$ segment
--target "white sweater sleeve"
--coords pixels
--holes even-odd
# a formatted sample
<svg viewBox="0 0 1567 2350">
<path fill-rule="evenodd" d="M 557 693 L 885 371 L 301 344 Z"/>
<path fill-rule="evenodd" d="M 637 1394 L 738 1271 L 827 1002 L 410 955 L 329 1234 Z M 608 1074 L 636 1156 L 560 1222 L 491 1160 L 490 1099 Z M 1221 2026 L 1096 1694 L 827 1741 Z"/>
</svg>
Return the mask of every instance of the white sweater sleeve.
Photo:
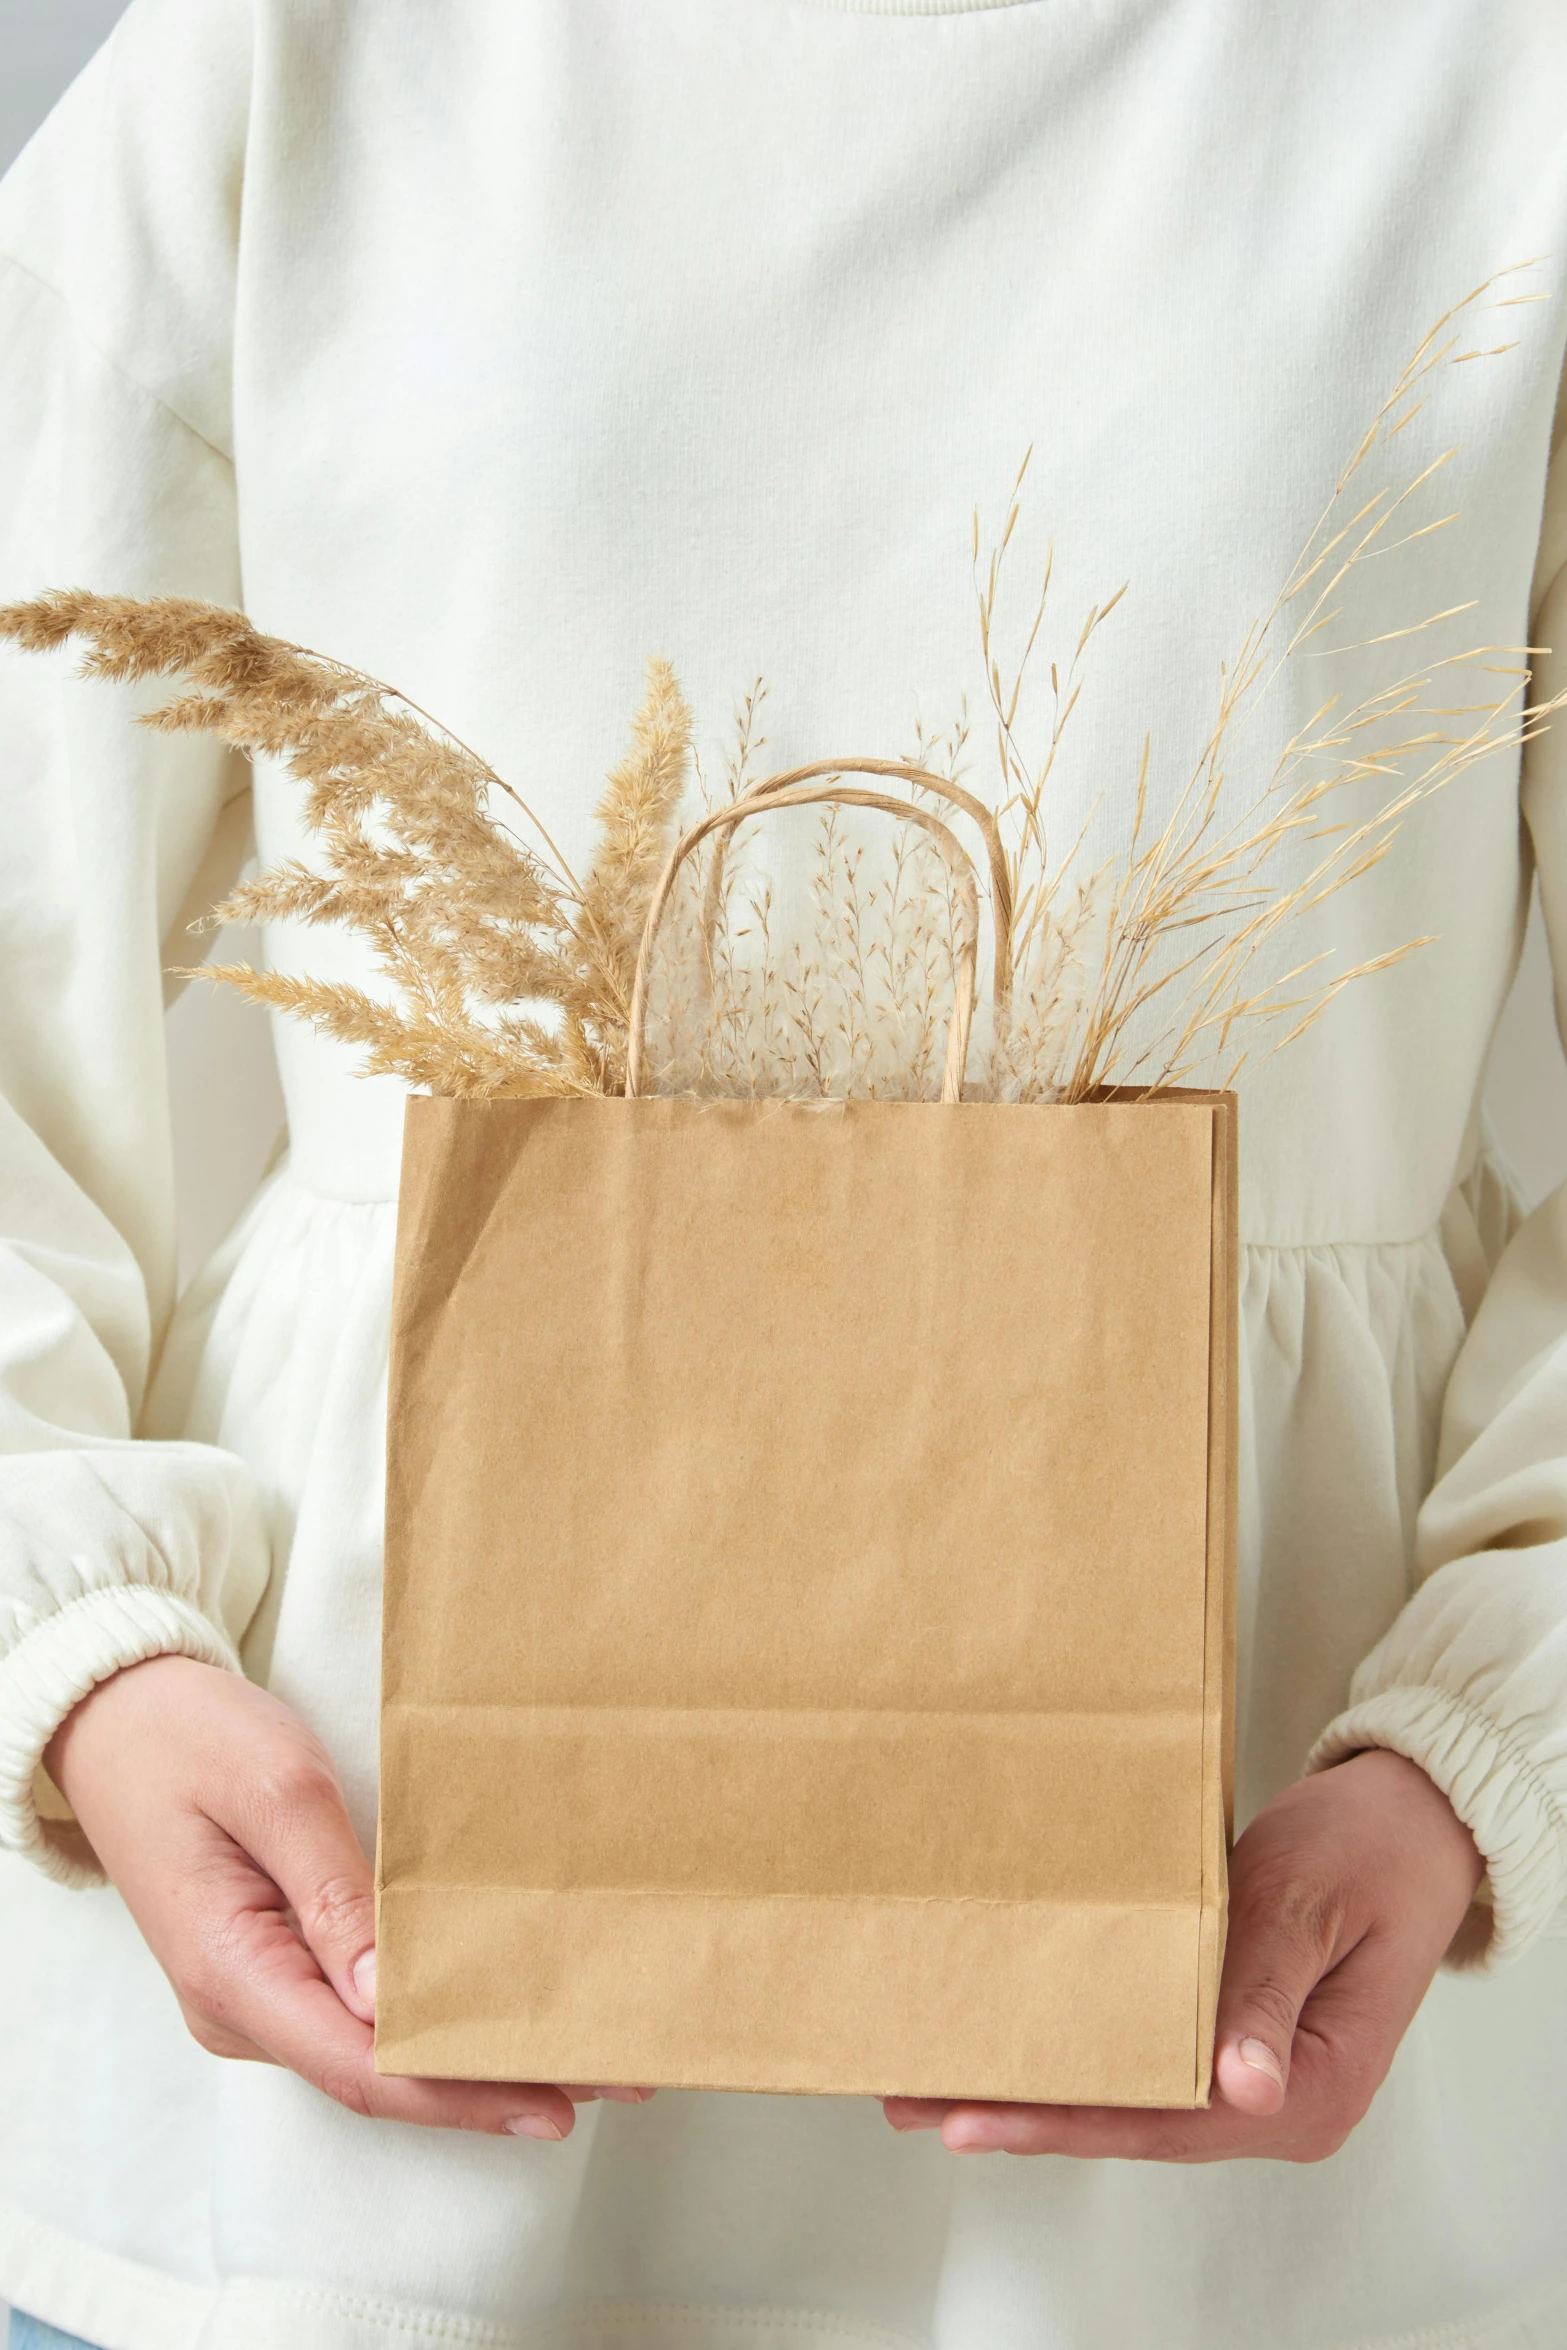
<svg viewBox="0 0 1567 2350">
<path fill-rule="evenodd" d="M 69 663 L 0 650 L 0 1508 L 0 1839 L 69 1883 L 94 1875 L 80 1837 L 39 1819 L 34 1786 L 44 1743 L 78 1698 L 124 1664 L 172 1651 L 229 1667 L 268 1574 L 266 1531 L 247 1470 L 215 1447 L 138 1440 L 137 1416 L 173 1298 L 173 1186 L 162 1011 L 162 940 L 194 876 L 233 778 L 221 753 L 134 729 L 127 693 L 74 680 Z M 240 601 L 227 377 L 249 31 L 232 0 L 141 0 L 0 188 L 0 602 L 58 584 Z"/>
<path fill-rule="evenodd" d="M 1449 1797 L 1485 1856 L 1493 1916 L 1488 1939 L 1462 1940 L 1463 1961 L 1495 1965 L 1519 1954 L 1559 1911 L 1567 1892 L 1567 1189 L 1564 1184 L 1528 1218 L 1503 1254 L 1461 1349 L 1446 1393 L 1436 1481 L 1416 1525 L 1417 1592 L 1353 1679 L 1349 1707 L 1320 1738 L 1308 1767 L 1324 1768 L 1362 1747 L 1389 1747 L 1421 1765 Z M 1558 1026 L 1567 1038 L 1567 712 L 1527 753 L 1522 805 L 1536 860 L 1555 970 Z M 1536 664 L 1537 699 L 1567 691 L 1567 397 L 1563 391 L 1536 576 L 1531 642 L 1556 649 Z"/>
</svg>

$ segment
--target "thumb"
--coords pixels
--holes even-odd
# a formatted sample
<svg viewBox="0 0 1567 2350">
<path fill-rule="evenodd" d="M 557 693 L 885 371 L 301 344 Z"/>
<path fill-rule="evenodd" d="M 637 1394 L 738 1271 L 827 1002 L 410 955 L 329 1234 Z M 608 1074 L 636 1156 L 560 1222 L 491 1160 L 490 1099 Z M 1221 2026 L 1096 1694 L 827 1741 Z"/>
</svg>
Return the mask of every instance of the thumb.
<svg viewBox="0 0 1567 2350">
<path fill-rule="evenodd" d="M 1218 2004 L 1214 2070 L 1215 2090 L 1227 2105 L 1253 2116 L 1268 2117 L 1282 2110 L 1288 2089 L 1293 2041 L 1301 2009 L 1332 1961 L 1332 1950 L 1291 1904 L 1292 1915 L 1247 1903 L 1232 1917 Z"/>
<path fill-rule="evenodd" d="M 363 2023 L 373 2022 L 375 2009 L 375 1908 L 372 1870 L 349 1816 L 337 1778 L 326 1756 L 304 1745 L 249 1792 L 242 1819 L 223 1822 L 276 1887 L 297 1922 L 299 1934 L 344 2006 Z"/>
</svg>

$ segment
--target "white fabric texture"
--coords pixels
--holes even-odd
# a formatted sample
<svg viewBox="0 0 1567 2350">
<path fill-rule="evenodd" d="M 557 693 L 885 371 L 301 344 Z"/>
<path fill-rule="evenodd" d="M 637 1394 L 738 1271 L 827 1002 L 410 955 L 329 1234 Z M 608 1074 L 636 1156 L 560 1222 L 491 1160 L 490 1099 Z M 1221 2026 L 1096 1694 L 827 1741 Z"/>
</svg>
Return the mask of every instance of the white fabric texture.
<svg viewBox="0 0 1567 2350">
<path fill-rule="evenodd" d="M 95 1888 L 32 1793 L 49 1730 L 94 1678 L 159 1649 L 244 1664 L 326 1736 L 367 1843 L 374 1829 L 383 1418 L 401 1092 L 295 1028 L 278 1029 L 291 1155 L 177 1306 L 159 964 L 187 956 L 170 929 L 243 775 L 206 749 L 136 731 L 132 698 L 7 651 L 0 660 L 5 987 L 0 1000 L 0 1834 L 0 2292 L 109 2350 L 368 2350 L 397 2343 L 754 2350 L 815 2340 L 947 2350 L 1538 2350 L 1567 2338 L 1559 2185 L 1567 2173 L 1567 1194 L 1525 1216 L 1474 1115 L 1536 859 L 1560 970 L 1567 965 L 1567 727 L 1454 783 L 1290 947 L 1355 960 L 1436 935 L 1242 1080 L 1242 1500 L 1239 1753 L 1241 1819 L 1309 1764 L 1381 1743 L 1425 1766 L 1476 1832 L 1495 1915 L 1478 1974 L 1438 1980 L 1365 2124 L 1314 2169 L 955 2161 L 856 2102 L 663 2095 L 646 2109 L 590 2108 L 564 2147 L 437 2136 L 355 2120 L 288 2076 L 203 2055 L 112 1891 Z M 1048 658 L 1068 660 L 1085 610 L 1131 580 L 1090 658 L 1053 809 L 1067 841 L 1098 797 L 1107 848 L 1123 840 L 1144 731 L 1166 802 L 1210 722 L 1220 667 L 1281 581 L 1362 431 L 1433 319 L 1492 271 L 1567 246 L 1567 19 L 1532 0 L 1331 0 L 1263 13 L 1238 0 L 141 0 L 0 189 L 0 597 L 60 584 L 206 595 L 401 685 L 514 779 L 574 856 L 656 649 L 676 665 L 716 772 L 736 697 L 763 673 L 769 763 L 904 749 L 970 707 L 972 780 L 992 791 L 968 569 L 971 508 L 998 524 L 1023 450 L 1036 449 L 1014 555 L 1018 638 L 1049 538 L 1056 547 Z M 1544 691 L 1567 689 L 1567 476 L 1547 480 L 1567 321 L 1567 269 L 1548 263 L 1471 337 L 1511 352 L 1442 370 L 1398 451 L 1407 476 L 1451 446 L 1439 503 L 1459 520 L 1360 575 L 1356 640 L 1464 604 L 1439 644 L 1545 642 Z M 1253 730 L 1263 769 L 1328 690 L 1375 691 L 1391 654 L 1289 669 Z M 257 769 L 254 830 L 269 860 L 300 839 L 287 779 Z M 278 932 L 267 951 L 283 967 L 356 972 L 351 943 Z M 787 906 L 803 835 L 771 845 Z"/>
</svg>

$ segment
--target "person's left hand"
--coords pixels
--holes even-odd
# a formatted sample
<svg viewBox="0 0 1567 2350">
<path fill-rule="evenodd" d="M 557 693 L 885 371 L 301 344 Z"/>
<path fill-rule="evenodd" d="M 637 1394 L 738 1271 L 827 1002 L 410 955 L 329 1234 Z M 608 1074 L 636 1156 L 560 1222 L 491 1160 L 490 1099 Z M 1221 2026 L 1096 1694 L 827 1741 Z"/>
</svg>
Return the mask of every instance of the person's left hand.
<svg viewBox="0 0 1567 2350">
<path fill-rule="evenodd" d="M 1231 1860 L 1229 1932 L 1218 2007 L 1213 2105 L 1193 2112 L 886 2098 L 886 2117 L 900 2131 L 938 2128 L 949 2150 L 1193 2162 L 1256 2156 L 1311 2163 L 1337 2152 L 1366 2111 L 1443 1955 L 1466 1917 L 1484 1866 L 1472 1838 L 1438 1788 L 1417 1766 L 1388 1751 L 1371 1750 L 1289 1788 L 1258 1814 L 1237 1843 Z"/>
</svg>

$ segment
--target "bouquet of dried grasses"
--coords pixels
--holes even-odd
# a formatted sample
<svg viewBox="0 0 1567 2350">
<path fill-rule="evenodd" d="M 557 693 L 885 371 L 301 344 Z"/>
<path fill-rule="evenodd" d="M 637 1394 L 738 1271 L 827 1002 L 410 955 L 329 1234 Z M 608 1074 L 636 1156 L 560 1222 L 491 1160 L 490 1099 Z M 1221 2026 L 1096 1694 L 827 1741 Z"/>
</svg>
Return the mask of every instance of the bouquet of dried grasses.
<svg viewBox="0 0 1567 2350">
<path fill-rule="evenodd" d="M 772 887 L 745 874 L 704 784 L 695 841 L 676 835 L 696 763 L 690 713 L 667 661 L 649 660 L 645 697 L 597 808 L 598 846 L 580 879 L 508 781 L 400 690 L 202 602 L 58 591 L 0 610 L 0 635 L 31 651 L 84 642 L 83 674 L 113 681 L 182 678 L 189 689 L 138 721 L 163 732 L 204 732 L 283 763 L 302 786 L 314 861 L 290 860 L 235 890 L 210 923 L 291 921 L 348 928 L 369 943 L 385 992 L 237 964 L 201 970 L 364 1051 L 363 1067 L 438 1093 L 476 1098 L 624 1092 L 634 983 L 651 910 L 674 891 L 648 1022 L 657 1090 L 717 1096 L 927 1098 L 934 1090 L 966 914 L 927 811 L 940 803 L 977 826 L 987 849 L 996 980 L 971 1095 L 1013 1101 L 1081 1101 L 1103 1088 L 1235 1081 L 1250 1033 L 1288 1018 L 1287 1044 L 1352 983 L 1430 942 L 1410 939 L 1336 974 L 1317 956 L 1261 980 L 1258 966 L 1283 928 L 1382 860 L 1410 808 L 1483 758 L 1530 740 L 1558 704 L 1528 704 L 1530 647 L 1469 646 L 1402 673 L 1348 709 L 1330 695 L 1261 776 L 1230 787 L 1247 725 L 1288 662 L 1321 649 L 1343 585 L 1364 560 L 1444 527 L 1450 514 L 1392 536 L 1451 448 L 1402 486 L 1351 497 L 1368 459 L 1414 421 L 1435 370 L 1488 354 L 1461 346 L 1469 313 L 1541 298 L 1497 292 L 1491 279 L 1431 329 L 1366 433 L 1277 598 L 1224 669 L 1214 727 L 1156 830 L 1145 740 L 1125 853 L 1090 864 L 1092 813 L 1063 857 L 1052 855 L 1044 809 L 1093 643 L 1127 588 L 1090 610 L 1066 669 L 1050 663 L 1051 717 L 1042 755 L 1025 755 L 1021 709 L 1050 603 L 1050 560 L 1019 660 L 1003 674 L 997 612 L 1029 459 L 1018 472 L 997 543 L 982 567 L 978 513 L 972 532 L 977 614 L 1000 786 L 993 806 L 964 787 L 968 718 L 905 759 L 828 759 L 755 781 L 763 687 L 744 702 L 722 799 L 747 815 L 797 803 L 813 780 L 862 776 L 900 785 L 909 808 L 877 866 L 838 800 L 818 818 L 807 934 L 780 937 Z M 1369 781 L 1387 794 L 1370 815 L 1335 823 L 1332 803 Z M 1457 617 L 1458 606 L 1394 633 L 1413 638 Z"/>
</svg>

